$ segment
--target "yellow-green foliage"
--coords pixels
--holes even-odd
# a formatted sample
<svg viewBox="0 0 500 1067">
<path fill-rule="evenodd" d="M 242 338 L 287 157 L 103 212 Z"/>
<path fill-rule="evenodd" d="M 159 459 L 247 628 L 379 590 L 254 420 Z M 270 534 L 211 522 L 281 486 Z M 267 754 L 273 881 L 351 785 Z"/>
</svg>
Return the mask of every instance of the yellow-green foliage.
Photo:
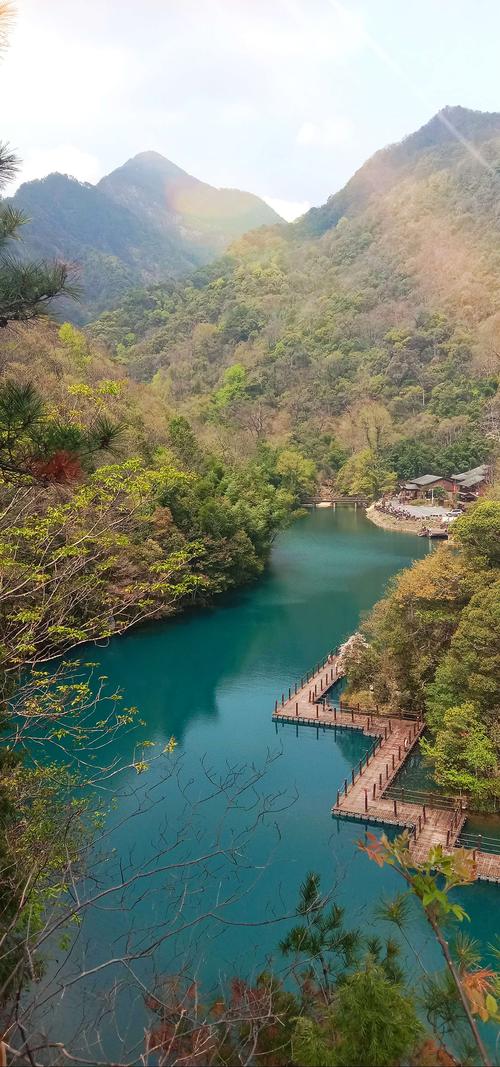
<svg viewBox="0 0 500 1067">
<path fill-rule="evenodd" d="M 341 192 L 291 226 L 257 231 L 240 239 L 223 260 L 201 270 L 189 281 L 131 294 L 92 325 L 91 332 L 121 357 L 137 380 L 151 380 L 208 435 L 207 419 L 216 409 L 219 437 L 227 449 L 250 448 L 263 437 L 299 447 L 329 477 L 338 469 L 328 458 L 333 438 L 349 453 L 373 452 L 385 476 L 343 471 L 343 484 L 352 492 L 358 483 L 371 494 L 399 479 L 431 472 L 450 474 L 482 463 L 491 451 L 491 439 L 485 440 L 483 430 L 498 403 L 500 288 L 496 168 L 486 168 L 459 143 L 442 135 L 445 128 L 438 122 L 428 143 L 425 132 L 372 158 Z M 500 132 L 496 123 L 460 110 L 454 120 L 470 129 L 487 157 L 497 160 Z"/>
</svg>

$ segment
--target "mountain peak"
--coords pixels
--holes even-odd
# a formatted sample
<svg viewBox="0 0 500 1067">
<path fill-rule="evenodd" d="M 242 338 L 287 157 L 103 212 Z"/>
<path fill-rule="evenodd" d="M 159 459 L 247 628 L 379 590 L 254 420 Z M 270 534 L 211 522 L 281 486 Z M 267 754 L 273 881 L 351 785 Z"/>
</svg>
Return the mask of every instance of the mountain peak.
<svg viewBox="0 0 500 1067">
<path fill-rule="evenodd" d="M 418 130 L 403 139 L 399 145 L 393 145 L 385 151 L 395 151 L 408 148 L 417 150 L 464 139 L 473 143 L 481 142 L 500 133 L 500 113 L 494 112 L 482 112 L 456 105 L 446 105 Z"/>
<path fill-rule="evenodd" d="M 137 154 L 129 159 L 125 163 L 102 178 L 98 184 L 106 193 L 117 192 L 119 188 L 128 188 L 132 185 L 144 188 L 151 192 L 156 185 L 164 188 L 165 183 L 176 182 L 196 182 L 196 178 L 191 178 L 185 171 L 156 151 L 148 150 Z"/>
<path fill-rule="evenodd" d="M 169 165 L 174 165 L 162 154 L 154 150 L 150 149 L 139 152 L 129 159 L 125 164 L 141 161 L 147 163 L 153 162 L 169 163 Z"/>
<path fill-rule="evenodd" d="M 222 254 L 231 243 L 249 230 L 283 221 L 269 205 L 253 194 L 233 189 L 217 189 L 192 176 L 158 152 L 150 150 L 136 154 L 93 186 L 58 173 L 23 184 L 13 198 L 13 204 L 26 211 L 33 220 L 24 233 L 24 251 L 33 258 L 57 258 L 79 264 L 86 307 L 78 318 L 93 317 L 128 289 L 167 280 L 188 272 Z"/>
<path fill-rule="evenodd" d="M 342 189 L 331 196 L 323 207 L 313 208 L 293 225 L 291 233 L 298 238 L 306 234 L 317 236 L 336 225 L 343 216 L 350 216 L 364 209 L 372 198 L 384 196 L 405 174 L 412 175 L 417 167 L 439 170 L 453 164 L 459 155 L 467 154 L 479 164 L 484 150 L 477 148 L 489 141 L 500 138 L 500 113 L 478 111 L 457 105 L 446 105 L 421 127 L 398 142 L 389 145 L 379 150 L 365 162 Z"/>
</svg>

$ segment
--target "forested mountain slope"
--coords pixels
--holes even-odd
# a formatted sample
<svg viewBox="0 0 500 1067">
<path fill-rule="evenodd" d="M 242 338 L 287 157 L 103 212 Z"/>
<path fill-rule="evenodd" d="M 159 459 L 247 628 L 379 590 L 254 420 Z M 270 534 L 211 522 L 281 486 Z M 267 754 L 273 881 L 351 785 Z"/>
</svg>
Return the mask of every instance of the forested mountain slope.
<svg viewBox="0 0 500 1067">
<path fill-rule="evenodd" d="M 70 319 L 83 321 L 97 314 L 133 286 L 152 283 L 186 273 L 219 255 L 232 240 L 252 228 L 279 221 L 279 216 L 257 196 L 237 190 L 215 188 L 191 176 L 156 152 L 143 152 L 104 178 L 95 186 L 58 173 L 22 185 L 9 203 L 25 211 L 30 220 L 23 233 L 23 254 L 27 257 L 59 258 L 76 264 L 80 272 L 82 299 L 80 305 L 67 303 L 63 311 Z"/>
<path fill-rule="evenodd" d="M 486 426 L 495 421 L 500 319 L 499 195 L 500 189 L 500 117 L 449 107 L 411 137 L 376 154 L 328 204 L 290 225 L 265 229 L 243 236 L 220 262 L 198 271 L 187 283 L 130 294 L 121 307 L 103 315 L 91 330 L 108 343 L 138 379 L 153 379 L 157 387 L 214 433 L 233 448 L 235 437 L 245 445 L 263 437 L 292 440 L 331 471 L 352 452 L 373 451 L 398 475 L 412 476 L 434 467 L 459 469 L 484 459 Z"/>
<path fill-rule="evenodd" d="M 40 322 L 0 332 L 0 549 L 4 562 L 3 607 L 9 614 L 9 638 L 4 627 L 3 642 L 13 663 L 47 657 L 60 649 L 109 632 L 116 633 L 144 617 L 158 618 L 260 575 L 276 532 L 290 520 L 297 502 L 297 486 L 285 467 L 249 456 L 247 463 L 231 464 L 200 446 L 188 423 L 151 390 L 149 385 L 134 382 L 75 326 Z M 25 602 L 31 614 L 5 606 L 22 571 Z M 46 604 L 40 599 L 46 580 L 53 591 Z M 54 558 L 42 570 L 39 565 L 46 552 Z M 308 474 L 311 483 L 314 472 L 311 463 Z"/>
</svg>

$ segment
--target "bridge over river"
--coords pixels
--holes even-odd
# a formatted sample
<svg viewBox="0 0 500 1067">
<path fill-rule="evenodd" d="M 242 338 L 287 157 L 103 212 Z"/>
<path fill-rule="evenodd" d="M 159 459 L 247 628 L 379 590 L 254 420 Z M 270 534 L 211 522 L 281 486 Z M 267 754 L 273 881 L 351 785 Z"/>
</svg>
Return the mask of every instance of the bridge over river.
<svg viewBox="0 0 500 1067">
<path fill-rule="evenodd" d="M 382 715 L 378 710 L 364 711 L 332 697 L 332 688 L 345 674 L 345 655 L 352 639 L 333 651 L 275 702 L 273 717 L 276 722 L 312 726 L 318 731 L 343 729 L 358 730 L 375 740 L 366 755 L 339 786 L 332 809 L 333 815 L 366 823 L 399 827 L 410 831 L 410 849 L 416 864 L 424 860 L 432 846 L 441 845 L 446 852 L 459 847 L 470 847 L 474 857 L 478 880 L 500 882 L 500 841 L 486 838 L 473 838 L 464 831 L 467 815 L 467 804 L 464 799 L 406 789 L 396 786 L 397 775 L 422 734 L 426 724 L 420 719 Z"/>
</svg>

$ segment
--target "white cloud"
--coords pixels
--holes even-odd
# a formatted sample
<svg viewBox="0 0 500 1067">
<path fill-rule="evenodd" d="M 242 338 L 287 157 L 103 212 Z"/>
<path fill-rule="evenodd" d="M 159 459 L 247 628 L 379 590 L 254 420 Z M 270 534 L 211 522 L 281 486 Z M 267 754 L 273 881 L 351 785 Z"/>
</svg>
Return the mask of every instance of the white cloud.
<svg viewBox="0 0 500 1067">
<path fill-rule="evenodd" d="M 16 180 L 14 188 L 23 182 L 43 177 L 55 171 L 70 175 L 80 180 L 95 184 L 103 174 L 103 169 L 97 157 L 74 146 L 67 144 L 45 149 L 41 148 L 35 148 L 31 150 L 23 162 L 21 172 Z"/>
<path fill-rule="evenodd" d="M 298 131 L 296 140 L 299 145 L 307 146 L 332 147 L 346 144 L 352 140 L 353 128 L 351 121 L 343 115 L 317 122 L 307 121 L 302 124 Z"/>
<path fill-rule="evenodd" d="M 309 201 L 299 201 L 263 196 L 262 199 L 278 213 L 283 218 L 287 221 L 293 221 L 302 215 L 310 209 L 311 205 Z"/>
</svg>

